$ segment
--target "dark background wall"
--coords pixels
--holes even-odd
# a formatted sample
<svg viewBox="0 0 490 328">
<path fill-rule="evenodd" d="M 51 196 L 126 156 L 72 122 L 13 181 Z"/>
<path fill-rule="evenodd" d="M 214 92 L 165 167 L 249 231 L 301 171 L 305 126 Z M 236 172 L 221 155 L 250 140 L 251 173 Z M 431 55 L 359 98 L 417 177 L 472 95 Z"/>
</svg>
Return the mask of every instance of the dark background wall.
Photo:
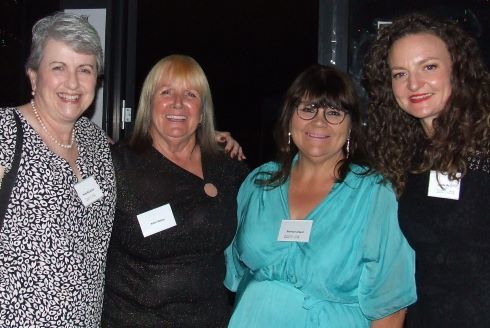
<svg viewBox="0 0 490 328">
<path fill-rule="evenodd" d="M 358 81 L 361 72 L 362 61 L 371 42 L 376 36 L 376 23 L 380 20 L 388 20 L 412 10 L 424 11 L 457 21 L 478 39 L 488 64 L 490 56 L 490 0 L 292 0 L 217 0 L 209 1 L 187 0 L 53 0 L 0 0 L 0 106 L 12 106 L 26 102 L 30 96 L 30 88 L 24 75 L 24 64 L 29 50 L 32 24 L 39 18 L 70 5 L 97 3 L 107 3 L 109 22 L 116 22 L 116 11 L 120 21 L 106 30 L 106 36 L 112 34 L 113 43 L 108 47 L 114 55 L 121 54 L 120 62 L 128 58 L 128 64 L 121 63 L 122 70 L 134 69 L 129 73 L 104 77 L 112 90 L 123 85 L 134 94 L 132 107 L 135 107 L 143 80 L 148 71 L 160 58 L 173 53 L 190 54 L 201 64 L 209 79 L 215 103 L 217 127 L 229 131 L 244 147 L 251 168 L 273 158 L 274 151 L 272 132 L 286 89 L 298 73 L 308 66 L 319 61 L 326 63 L 329 58 L 320 58 L 319 44 L 328 45 L 333 34 L 348 38 L 347 62 L 347 70 Z M 128 19 L 137 22 L 133 41 L 125 30 L 120 37 L 130 44 L 120 50 L 113 29 L 128 27 Z M 337 19 L 346 20 L 347 31 L 328 32 L 329 24 Z M 347 8 L 347 15 L 331 17 L 339 7 Z M 106 73 L 116 70 L 109 61 Z M 117 102 L 107 102 L 109 108 Z M 130 52 L 135 52 L 129 57 L 125 56 Z"/>
<path fill-rule="evenodd" d="M 30 94 L 30 88 L 24 72 L 24 64 L 29 53 L 32 26 L 37 19 L 50 13 L 59 8 L 59 0 L 53 0 L 31 1 L 15 0 L 0 0 L 0 106 L 14 106 L 24 102 Z"/>
<path fill-rule="evenodd" d="M 489 66 L 490 62 L 490 0 L 400 0 L 396 1 L 382 0 L 349 0 L 349 28 L 348 71 L 358 82 L 361 73 L 362 63 L 371 43 L 376 37 L 378 21 L 389 21 L 398 16 L 414 11 L 425 13 L 434 17 L 438 17 L 455 21 L 474 37 L 478 40 L 484 58 Z M 361 95 L 364 91 L 360 89 Z"/>
<path fill-rule="evenodd" d="M 296 75 L 307 66 L 317 61 L 318 23 L 318 0 L 256 0 L 240 1 L 218 0 L 213 1 L 179 0 L 160 1 L 138 0 L 137 5 L 137 15 L 136 39 L 133 45 L 136 53 L 134 79 L 128 82 L 133 86 L 135 95 L 139 94 L 144 78 L 153 65 L 161 58 L 172 53 L 181 53 L 191 55 L 201 64 L 209 79 L 215 105 L 217 126 L 221 130 L 231 131 L 244 147 L 250 167 L 255 167 L 273 156 L 272 126 L 281 104 L 283 94 Z M 23 66 L 28 54 L 31 34 L 30 29 L 36 20 L 63 7 L 63 1 L 9 0 L 0 0 L 0 102 L 2 106 L 11 106 L 26 102 L 30 96 L 30 88 L 24 75 Z M 114 10 L 118 5 L 118 1 L 108 1 Z"/>
<path fill-rule="evenodd" d="M 249 164 L 253 167 L 273 156 L 272 126 L 282 101 L 283 94 L 296 75 L 307 66 L 317 62 L 318 22 L 318 0 L 256 0 L 240 1 L 216 0 L 211 2 L 190 0 L 169 1 L 163 6 L 160 1 L 140 0 L 138 4 L 138 16 L 136 60 L 136 76 L 135 87 L 139 90 L 148 71 L 160 58 L 173 53 L 181 53 L 193 56 L 202 66 L 208 77 L 213 95 L 218 129 L 229 131 L 238 139 L 245 149 Z"/>
</svg>

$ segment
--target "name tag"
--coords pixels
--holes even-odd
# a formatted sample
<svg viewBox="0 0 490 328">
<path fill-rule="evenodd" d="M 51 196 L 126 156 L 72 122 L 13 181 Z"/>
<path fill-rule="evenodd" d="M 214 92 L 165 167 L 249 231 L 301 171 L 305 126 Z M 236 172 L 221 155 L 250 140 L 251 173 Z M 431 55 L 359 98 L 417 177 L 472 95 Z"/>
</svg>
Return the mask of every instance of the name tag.
<svg viewBox="0 0 490 328">
<path fill-rule="evenodd" d="M 171 209 L 170 204 L 167 204 L 151 210 L 137 215 L 137 218 L 144 237 L 146 237 L 159 232 L 170 228 L 176 226 L 176 222 L 173 213 Z"/>
<path fill-rule="evenodd" d="M 91 176 L 74 185 L 74 187 L 80 199 L 85 207 L 87 207 L 96 201 L 102 198 L 103 194 L 99 186 L 93 176 Z"/>
<path fill-rule="evenodd" d="M 298 242 L 308 242 L 310 237 L 311 230 L 313 221 L 311 220 L 282 220 L 278 236 L 278 241 Z"/>
<path fill-rule="evenodd" d="M 444 173 L 433 171 L 430 172 L 430 176 L 428 188 L 428 196 L 433 197 L 449 199 L 458 200 L 460 192 L 460 180 L 449 180 L 448 175 Z M 462 174 L 458 174 L 457 177 L 459 178 Z"/>
</svg>

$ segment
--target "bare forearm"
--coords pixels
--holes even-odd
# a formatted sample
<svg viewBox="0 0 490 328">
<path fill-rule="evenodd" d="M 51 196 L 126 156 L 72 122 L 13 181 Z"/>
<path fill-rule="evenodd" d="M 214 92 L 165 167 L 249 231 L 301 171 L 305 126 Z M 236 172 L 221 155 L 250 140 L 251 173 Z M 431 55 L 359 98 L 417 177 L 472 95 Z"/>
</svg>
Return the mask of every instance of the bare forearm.
<svg viewBox="0 0 490 328">
<path fill-rule="evenodd" d="M 402 328 L 406 313 L 406 309 L 401 310 L 381 319 L 373 321 L 371 325 L 371 328 Z"/>
</svg>

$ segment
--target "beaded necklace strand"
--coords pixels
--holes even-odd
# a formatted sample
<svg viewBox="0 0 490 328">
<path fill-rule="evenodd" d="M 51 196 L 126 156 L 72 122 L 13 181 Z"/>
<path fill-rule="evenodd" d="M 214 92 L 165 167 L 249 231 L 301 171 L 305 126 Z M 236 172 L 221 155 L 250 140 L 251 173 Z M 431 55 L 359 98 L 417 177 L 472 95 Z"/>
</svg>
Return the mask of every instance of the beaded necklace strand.
<svg viewBox="0 0 490 328">
<path fill-rule="evenodd" d="M 64 144 L 58 141 L 47 129 L 44 123 L 38 113 L 35 103 L 34 99 L 31 99 L 31 105 L 36 118 L 45 132 L 55 144 L 62 148 L 69 149 L 71 149 L 73 146 L 75 138 L 75 128 L 73 128 L 71 135 L 71 140 L 70 144 Z"/>
</svg>

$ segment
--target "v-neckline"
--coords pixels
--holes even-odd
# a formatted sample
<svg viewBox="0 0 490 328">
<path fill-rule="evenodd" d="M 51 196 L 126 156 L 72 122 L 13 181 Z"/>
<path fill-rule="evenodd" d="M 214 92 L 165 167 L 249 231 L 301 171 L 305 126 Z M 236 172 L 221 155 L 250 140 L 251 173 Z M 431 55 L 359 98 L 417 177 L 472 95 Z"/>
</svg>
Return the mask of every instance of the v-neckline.
<svg viewBox="0 0 490 328">
<path fill-rule="evenodd" d="M 335 182 L 334 183 L 329 193 L 315 206 L 311 210 L 304 218 L 297 220 L 313 220 L 314 215 L 325 202 L 329 202 L 337 193 L 341 183 Z M 286 214 L 288 220 L 292 220 L 289 205 L 289 188 L 291 180 L 289 176 L 288 179 L 280 187 L 279 185 L 281 198 L 283 205 L 284 210 Z"/>
<path fill-rule="evenodd" d="M 155 148 L 152 146 L 151 148 L 153 153 L 159 158 L 165 161 L 171 165 L 175 168 L 183 172 L 187 175 L 191 176 L 200 181 L 203 183 L 206 181 L 207 173 L 208 173 L 206 156 L 202 153 L 201 154 L 201 166 L 203 174 L 203 178 L 182 167 L 169 159 Z"/>
</svg>

